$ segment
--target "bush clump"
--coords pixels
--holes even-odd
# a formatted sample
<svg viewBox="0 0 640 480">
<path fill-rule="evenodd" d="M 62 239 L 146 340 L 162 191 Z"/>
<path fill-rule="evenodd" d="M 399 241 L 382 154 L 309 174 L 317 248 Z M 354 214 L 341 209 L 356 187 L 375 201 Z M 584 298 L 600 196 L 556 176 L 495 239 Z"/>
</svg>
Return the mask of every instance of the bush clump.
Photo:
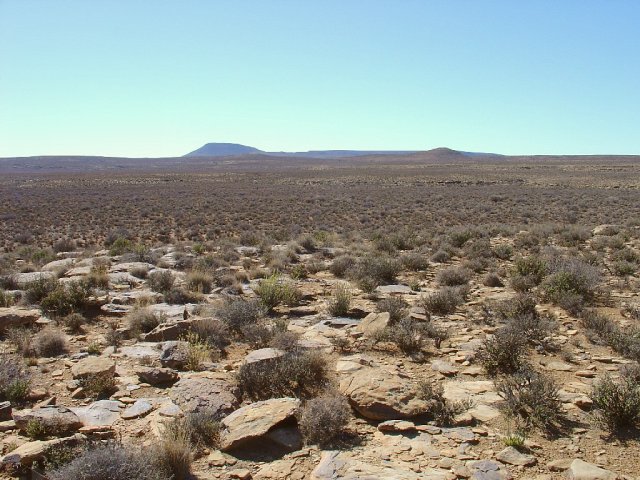
<svg viewBox="0 0 640 480">
<path fill-rule="evenodd" d="M 579 259 L 573 258 L 559 260 L 553 267 L 553 271 L 549 277 L 545 280 L 542 286 L 543 292 L 546 299 L 563 307 L 571 307 L 578 301 L 588 302 L 592 300 L 595 294 L 596 288 L 600 280 L 598 269 Z"/>
<path fill-rule="evenodd" d="M 620 432 L 625 429 L 631 429 L 640 425 L 640 384 L 634 376 L 626 375 L 616 381 L 608 374 L 594 384 L 591 395 L 593 402 L 594 416 L 598 423 L 612 433 Z"/>
<path fill-rule="evenodd" d="M 468 283 L 471 277 L 471 273 L 468 269 L 461 267 L 453 267 L 442 270 L 437 274 L 436 279 L 440 285 L 447 286 L 459 286 L 464 285 Z"/>
<path fill-rule="evenodd" d="M 309 400 L 303 407 L 299 422 L 300 428 L 304 438 L 307 444 L 316 444 L 323 448 L 332 445 L 340 436 L 344 431 L 348 423 L 351 416 L 351 409 L 345 397 L 337 393 L 326 393 L 318 397 Z"/>
<path fill-rule="evenodd" d="M 261 400 L 286 396 L 305 397 L 312 397 L 326 386 L 328 379 L 328 366 L 326 358 L 320 352 L 309 352 L 296 349 L 269 361 L 245 364 L 240 367 L 237 376 L 238 385 L 248 398 L 256 400 Z"/>
<path fill-rule="evenodd" d="M 341 316 L 346 316 L 349 311 L 351 303 L 351 292 L 347 283 L 339 283 L 335 288 L 332 296 L 328 303 L 327 307 L 328 311 L 331 315 L 336 317 Z"/>
<path fill-rule="evenodd" d="M 122 480 L 126 479 L 147 480 L 170 480 L 170 475 L 159 468 L 157 458 L 148 450 L 140 449 L 134 446 L 110 443 L 105 445 L 99 444 L 86 450 L 68 463 L 48 473 L 48 479 L 53 480 Z"/>
<path fill-rule="evenodd" d="M 477 356 L 480 362 L 490 376 L 494 376 L 498 374 L 511 374 L 520 370 L 525 366 L 526 340 L 514 330 L 509 328 L 500 328 L 492 337 L 485 339 L 481 348 L 478 352 Z"/>
<path fill-rule="evenodd" d="M 297 304 L 300 299 L 300 293 L 292 283 L 282 280 L 278 274 L 275 274 L 270 277 L 262 280 L 256 288 L 255 291 L 264 306 L 268 311 L 272 311 L 275 307 L 281 304 L 292 306 Z"/>
<path fill-rule="evenodd" d="M 187 274 L 186 281 L 187 288 L 191 291 L 196 292 L 202 294 L 207 294 L 211 293 L 213 282 L 213 277 L 209 274 L 205 272 L 198 270 L 193 270 Z"/>
<path fill-rule="evenodd" d="M 68 349 L 66 336 L 63 332 L 50 328 L 45 328 L 36 334 L 33 338 L 32 344 L 34 352 L 40 357 L 55 357 L 67 353 Z"/>
<path fill-rule="evenodd" d="M 559 388 L 551 377 L 537 372 L 529 368 L 523 368 L 514 374 L 503 377 L 496 382 L 496 388 L 498 393 L 503 400 L 502 409 L 509 418 L 515 418 L 519 425 L 519 429 L 526 430 L 532 428 L 538 428 L 548 431 L 556 429 L 562 420 L 562 403 L 559 397 Z"/>
<path fill-rule="evenodd" d="M 8 400 L 13 403 L 20 403 L 25 400 L 29 393 L 31 384 L 31 377 L 22 359 L 14 355 L 0 354 L 0 397 L 4 400 Z"/>
<path fill-rule="evenodd" d="M 132 335 L 134 336 L 138 336 L 144 333 L 149 333 L 160 324 L 160 320 L 154 313 L 154 312 L 147 308 L 136 308 L 127 315 L 125 319 Z"/>
<path fill-rule="evenodd" d="M 425 414 L 429 415 L 437 426 L 450 426 L 454 423 L 455 417 L 472 407 L 472 401 L 466 400 L 451 402 L 444 397 L 444 389 L 441 384 L 434 384 L 428 381 L 421 381 L 418 385 L 418 393 L 419 397 L 428 402 L 429 406 Z"/>
<path fill-rule="evenodd" d="M 341 255 L 333 260 L 328 270 L 335 276 L 339 278 L 343 278 L 351 268 L 352 269 L 357 263 L 355 258 L 349 255 Z"/>
<path fill-rule="evenodd" d="M 380 255 L 376 256 L 368 256 L 361 259 L 353 270 L 353 275 L 360 288 L 366 292 L 372 292 L 378 285 L 390 284 L 394 282 L 396 276 L 400 270 L 400 263 L 395 259 L 385 255 Z"/>
<path fill-rule="evenodd" d="M 83 309 L 87 306 L 88 301 L 93 292 L 92 288 L 87 281 L 74 281 L 64 285 L 58 285 L 54 290 L 50 292 L 41 300 L 40 307 L 43 313 L 50 315 L 55 318 L 62 317 Z"/>
<path fill-rule="evenodd" d="M 242 298 L 235 298 L 227 297 L 221 306 L 216 309 L 216 313 L 217 317 L 227 324 L 232 331 L 236 332 L 240 332 L 243 327 L 256 324 L 260 319 L 264 317 L 266 310 L 261 302 L 254 300 L 249 300 Z"/>
<path fill-rule="evenodd" d="M 385 312 L 389 313 L 389 323 L 394 324 L 400 321 L 407 316 L 409 304 L 405 300 L 400 297 L 394 297 L 388 297 L 378 302 L 377 307 L 380 312 Z"/>
<path fill-rule="evenodd" d="M 167 270 L 161 270 L 159 271 L 154 271 L 148 275 L 147 279 L 147 283 L 149 287 L 152 291 L 157 292 L 164 294 L 168 293 L 172 288 L 175 281 L 175 277 L 171 271 Z"/>
<path fill-rule="evenodd" d="M 444 287 L 434 293 L 424 296 L 420 299 L 420 303 L 428 317 L 432 314 L 437 315 L 446 315 L 454 313 L 458 306 L 464 303 L 464 296 L 463 292 L 460 288 L 448 287 Z"/>
</svg>

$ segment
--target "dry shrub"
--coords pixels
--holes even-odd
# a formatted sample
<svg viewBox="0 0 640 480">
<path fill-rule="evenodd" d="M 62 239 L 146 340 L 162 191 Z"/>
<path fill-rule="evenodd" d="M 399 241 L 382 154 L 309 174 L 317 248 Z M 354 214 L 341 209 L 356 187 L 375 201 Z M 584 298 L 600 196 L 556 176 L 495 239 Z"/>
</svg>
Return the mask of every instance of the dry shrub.
<svg viewBox="0 0 640 480">
<path fill-rule="evenodd" d="M 471 400 L 464 400 L 452 402 L 448 400 L 444 397 L 444 389 L 441 384 L 435 384 L 428 381 L 421 381 L 418 385 L 418 396 L 429 403 L 429 407 L 425 413 L 431 417 L 436 425 L 441 426 L 451 426 L 454 422 L 456 416 L 471 408 L 472 404 Z"/>
<path fill-rule="evenodd" d="M 313 351 L 305 351 L 297 349 L 286 353 L 284 356 L 268 361 L 245 364 L 240 367 L 237 376 L 238 385 L 247 397 L 256 400 L 261 400 L 286 396 L 307 397 L 312 397 L 324 388 L 328 381 L 328 362 L 322 353 Z"/>
<path fill-rule="evenodd" d="M 171 271 L 167 270 L 162 270 L 160 271 L 154 271 L 148 275 L 147 279 L 147 283 L 149 287 L 152 291 L 161 293 L 165 294 L 169 292 L 172 288 L 175 281 L 175 277 Z"/>
<path fill-rule="evenodd" d="M 305 404 L 302 410 L 299 422 L 300 428 L 307 444 L 317 444 L 323 448 L 332 445 L 340 436 L 344 431 L 348 423 L 351 416 L 351 409 L 345 397 L 339 393 L 329 392 L 310 400 Z"/>
<path fill-rule="evenodd" d="M 160 324 L 160 320 L 154 313 L 154 312 L 147 308 L 137 308 L 128 313 L 125 319 L 131 332 L 134 336 L 138 336 L 141 334 L 150 332 Z"/>
<path fill-rule="evenodd" d="M 502 408 L 508 417 L 515 418 L 521 429 L 526 430 L 534 427 L 550 431 L 558 428 L 563 418 L 562 409 L 562 403 L 559 397 L 559 388 L 552 377 L 536 372 L 529 368 L 524 368 L 514 374 L 502 378 L 495 383 L 498 394 L 503 398 Z"/>
<path fill-rule="evenodd" d="M 481 348 L 477 353 L 477 357 L 489 375 L 494 376 L 498 374 L 511 374 L 521 370 L 526 363 L 524 358 L 527 350 L 526 345 L 526 339 L 512 329 L 506 328 L 501 328 L 491 337 L 485 339 Z"/>
<path fill-rule="evenodd" d="M 40 357 L 55 357 L 67 353 L 68 349 L 66 336 L 63 332 L 50 328 L 46 328 L 34 335 L 32 343 L 34 352 Z"/>
<path fill-rule="evenodd" d="M 112 443 L 93 445 L 68 463 L 46 474 L 50 480 L 118 480 L 122 479 L 151 480 L 170 480 L 171 476 L 158 466 L 158 459 L 147 449 L 141 449 L 135 446 Z"/>
<path fill-rule="evenodd" d="M 13 403 L 20 403 L 25 400 L 30 390 L 31 381 L 31 377 L 22 358 L 12 355 L 0 354 L 0 398 L 7 400 Z"/>
<path fill-rule="evenodd" d="M 203 271 L 197 270 L 193 270 L 187 274 L 186 281 L 187 288 L 192 291 L 203 294 L 209 294 L 211 291 L 213 283 L 213 277 L 209 274 Z"/>
<path fill-rule="evenodd" d="M 459 286 L 464 285 L 468 283 L 471 277 L 471 273 L 468 269 L 461 267 L 453 267 L 442 270 L 437 274 L 436 279 L 440 285 L 447 286 Z"/>
<path fill-rule="evenodd" d="M 351 303 L 351 292 L 347 283 L 338 283 L 335 288 L 332 296 L 327 305 L 328 311 L 331 315 L 336 317 L 341 316 L 346 316 L 349 311 Z"/>
<path fill-rule="evenodd" d="M 255 324 L 266 314 L 265 309 L 261 303 L 255 300 L 247 300 L 243 298 L 232 298 L 228 297 L 220 307 L 216 309 L 216 315 L 224 322 L 228 325 L 231 330 L 238 332 L 245 326 Z"/>
<path fill-rule="evenodd" d="M 255 289 L 255 293 L 259 296 L 261 301 L 265 308 L 269 311 L 281 304 L 292 306 L 297 304 L 300 299 L 300 293 L 292 283 L 285 281 L 275 274 L 268 278 L 261 280 L 259 284 Z"/>
<path fill-rule="evenodd" d="M 405 300 L 400 297 L 388 297 L 378 302 L 377 307 L 380 312 L 385 312 L 389 313 L 390 317 L 389 323 L 393 324 L 398 322 L 407 316 L 408 312 L 408 304 Z"/>
<path fill-rule="evenodd" d="M 616 381 L 608 374 L 594 384 L 591 395 L 595 411 L 594 416 L 598 423 L 612 433 L 616 433 L 626 429 L 632 429 L 640 424 L 640 383 L 632 376 L 626 375 Z"/>
<path fill-rule="evenodd" d="M 464 303 L 464 293 L 460 288 L 448 287 L 444 287 L 434 293 L 421 297 L 419 303 L 424 309 L 427 316 L 432 314 L 439 315 L 446 315 L 454 313 L 458 306 Z"/>
</svg>

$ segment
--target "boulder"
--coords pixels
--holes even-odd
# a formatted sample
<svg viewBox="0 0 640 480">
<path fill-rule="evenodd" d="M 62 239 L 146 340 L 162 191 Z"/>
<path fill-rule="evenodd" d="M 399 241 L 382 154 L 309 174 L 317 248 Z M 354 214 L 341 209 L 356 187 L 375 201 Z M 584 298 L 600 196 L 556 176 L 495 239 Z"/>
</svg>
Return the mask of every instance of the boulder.
<svg viewBox="0 0 640 480">
<path fill-rule="evenodd" d="M 227 451 L 235 449 L 254 440 L 263 439 L 268 432 L 278 425 L 295 416 L 300 406 L 300 400 L 293 398 L 278 398 L 253 403 L 235 411 L 223 419 L 221 423 L 220 442 L 220 450 Z"/>
<path fill-rule="evenodd" d="M 43 408 L 27 409 L 13 412 L 12 416 L 17 428 L 24 431 L 31 422 L 38 422 L 44 429 L 48 435 L 58 436 L 62 436 L 76 431 L 83 426 L 83 423 L 77 415 L 69 409 L 61 406 L 52 406 Z"/>
<path fill-rule="evenodd" d="M 103 357 L 90 356 L 79 361 L 79 362 L 72 366 L 72 374 L 74 379 L 83 379 L 99 375 L 111 375 L 115 374 L 115 362 L 109 358 Z"/>
<path fill-rule="evenodd" d="M 358 370 L 351 375 L 345 377 L 340 381 L 339 388 L 342 393 L 347 396 L 352 406 L 364 417 L 375 420 L 389 420 L 410 418 L 426 412 L 429 406 L 427 401 L 418 398 L 415 385 L 410 381 L 408 377 L 399 373 L 381 368 L 366 367 Z"/>
<path fill-rule="evenodd" d="M 537 459 L 532 455 L 522 453 L 513 447 L 509 446 L 501 451 L 496 455 L 496 459 L 502 462 L 510 465 L 523 466 L 531 466 L 537 464 Z"/>
<path fill-rule="evenodd" d="M 384 328 L 389 324 L 390 318 L 390 314 L 387 312 L 383 312 L 381 313 L 371 313 L 361 320 L 361 321 L 356 328 L 358 332 L 362 332 L 365 336 L 369 336 L 380 330 Z"/>
<path fill-rule="evenodd" d="M 173 369 L 179 369 L 183 368 L 188 360 L 188 343 L 183 341 L 168 341 L 164 343 L 160 356 L 160 361 L 163 367 L 167 367 Z"/>
<path fill-rule="evenodd" d="M 24 309 L 17 307 L 9 307 L 7 308 L 0 308 L 0 332 L 5 332 L 9 329 L 17 327 L 30 326 L 34 325 L 41 316 L 40 310 L 34 309 Z"/>
<path fill-rule="evenodd" d="M 53 272 L 57 270 L 64 270 L 70 268 L 75 262 L 75 258 L 67 258 L 63 259 L 57 260 L 47 263 L 41 269 L 42 271 Z"/>
<path fill-rule="evenodd" d="M 55 279 L 56 277 L 55 273 L 48 271 L 46 272 L 39 272 L 17 273 L 13 275 L 12 274 L 12 278 L 18 286 L 19 288 L 23 288 L 27 287 L 31 283 L 37 281 L 44 280 Z"/>
<path fill-rule="evenodd" d="M 446 361 L 442 360 L 434 360 L 431 365 L 432 370 L 440 373 L 445 376 L 452 376 L 456 375 L 459 371 L 457 367 Z"/>
<path fill-rule="evenodd" d="M 181 337 L 185 334 L 189 332 L 193 324 L 193 320 L 187 319 L 189 320 L 182 320 L 174 322 L 161 323 L 148 333 L 143 336 L 145 342 L 151 342 L 174 341 Z"/>
<path fill-rule="evenodd" d="M 615 473 L 579 459 L 575 459 L 570 465 L 567 474 L 569 480 L 615 480 L 620 477 Z"/>
<path fill-rule="evenodd" d="M 151 385 L 164 385 L 176 382 L 179 378 L 178 373 L 169 368 L 153 367 L 139 366 L 135 368 L 135 372 L 140 380 Z"/>
<path fill-rule="evenodd" d="M 12 410 L 11 403 L 8 401 L 2 401 L 4 402 L 0 402 L 0 421 L 4 421 L 13 419 L 12 418 Z"/>
<path fill-rule="evenodd" d="M 209 372 L 198 372 L 182 378 L 170 389 L 169 396 L 184 412 L 199 411 L 206 411 L 223 416 L 229 414 L 239 406 L 240 394 L 239 389 L 233 384 L 227 380 L 226 376 L 217 373 Z"/>
</svg>

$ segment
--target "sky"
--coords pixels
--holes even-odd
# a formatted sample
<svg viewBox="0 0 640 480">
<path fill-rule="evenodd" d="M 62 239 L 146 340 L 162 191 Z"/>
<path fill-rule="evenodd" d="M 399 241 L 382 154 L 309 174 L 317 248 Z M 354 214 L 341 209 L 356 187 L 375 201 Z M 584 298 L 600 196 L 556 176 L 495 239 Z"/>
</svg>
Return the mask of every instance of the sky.
<svg viewBox="0 0 640 480">
<path fill-rule="evenodd" d="M 640 154 L 640 2 L 636 0 L 534 0 L 529 1 L 465 0 L 269 0 L 0 0 L 0 157 L 42 155 L 95 155 L 141 157 L 180 156 L 209 142 L 235 142 L 270 151 L 300 151 L 325 149 L 424 150 L 444 146 L 459 150 L 517 154 Z"/>
</svg>

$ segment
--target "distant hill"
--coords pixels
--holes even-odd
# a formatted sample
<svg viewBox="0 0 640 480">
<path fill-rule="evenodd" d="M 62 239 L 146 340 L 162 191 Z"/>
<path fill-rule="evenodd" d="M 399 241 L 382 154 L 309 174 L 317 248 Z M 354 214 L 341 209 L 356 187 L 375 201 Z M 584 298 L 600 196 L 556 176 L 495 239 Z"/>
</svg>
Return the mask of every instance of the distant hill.
<svg viewBox="0 0 640 480">
<path fill-rule="evenodd" d="M 312 158 L 341 158 L 371 155 L 408 154 L 417 152 L 415 151 L 382 151 L 350 150 L 322 150 L 299 152 L 266 152 L 253 147 L 231 143 L 209 143 L 183 156 L 187 157 L 210 157 L 235 156 L 253 154 L 258 154 L 283 157 Z"/>
<path fill-rule="evenodd" d="M 199 156 L 206 156 L 210 157 L 221 156 L 234 156 L 239 155 L 265 153 L 260 150 L 253 147 L 231 143 L 208 143 L 203 146 L 185 155 L 186 157 Z"/>
</svg>

